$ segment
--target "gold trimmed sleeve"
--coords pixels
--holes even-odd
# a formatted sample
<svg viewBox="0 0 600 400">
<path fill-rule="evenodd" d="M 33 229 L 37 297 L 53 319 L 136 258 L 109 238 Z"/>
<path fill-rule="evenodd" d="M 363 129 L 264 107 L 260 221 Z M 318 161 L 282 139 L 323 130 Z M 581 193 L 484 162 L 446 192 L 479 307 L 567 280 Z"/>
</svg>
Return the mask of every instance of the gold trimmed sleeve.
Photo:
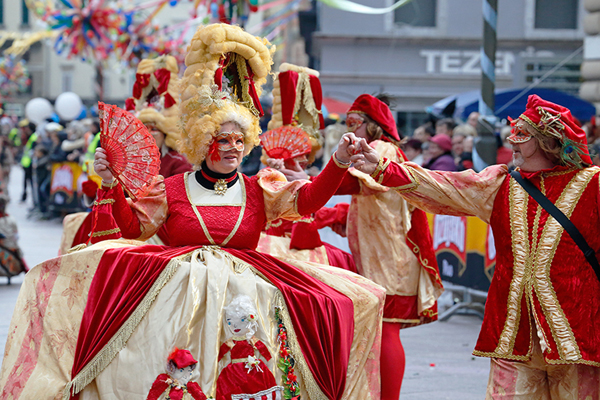
<svg viewBox="0 0 600 400">
<path fill-rule="evenodd" d="M 281 218 L 294 221 L 302 218 L 298 211 L 298 190 L 306 184 L 311 182 L 307 180 L 300 180 L 288 182 L 282 173 L 271 168 L 262 169 L 258 174 L 258 183 L 263 190 L 265 206 L 265 211 L 268 222 Z"/>
<path fill-rule="evenodd" d="M 138 219 L 140 224 L 141 232 L 141 236 L 136 239 L 145 241 L 154 235 L 160 228 L 165 221 L 168 213 L 168 207 L 165 184 L 162 176 L 159 174 L 149 192 L 143 197 L 134 202 L 131 199 L 127 199 L 129 206 Z"/>
<path fill-rule="evenodd" d="M 336 166 L 340 168 L 345 169 L 349 168 L 352 162 L 344 163 L 338 159 L 337 155 L 337 151 L 333 154 L 332 158 Z"/>
<path fill-rule="evenodd" d="M 101 185 L 103 189 L 111 189 L 117 186 L 119 183 L 117 179 L 113 178 L 113 180 L 110 184 L 106 183 L 103 179 Z"/>
<path fill-rule="evenodd" d="M 430 213 L 463 216 L 477 216 L 485 222 L 489 223 L 494 202 L 497 192 L 507 176 L 508 170 L 505 165 L 493 165 L 478 173 L 471 170 L 460 172 L 430 171 L 410 162 L 396 164 L 391 170 L 409 177 L 410 183 L 394 188 L 410 203 Z"/>
</svg>

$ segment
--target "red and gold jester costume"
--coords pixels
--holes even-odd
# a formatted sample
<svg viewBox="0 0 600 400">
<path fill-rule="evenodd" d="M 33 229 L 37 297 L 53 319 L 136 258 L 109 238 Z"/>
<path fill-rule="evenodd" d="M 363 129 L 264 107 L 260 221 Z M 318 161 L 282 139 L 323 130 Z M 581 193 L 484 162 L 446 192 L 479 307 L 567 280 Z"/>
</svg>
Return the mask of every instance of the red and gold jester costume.
<svg viewBox="0 0 600 400">
<path fill-rule="evenodd" d="M 352 198 L 347 219 L 347 238 L 359 273 L 386 288 L 386 303 L 384 311 L 384 322 L 398 323 L 403 327 L 409 327 L 437 320 L 437 299 L 443 291 L 429 227 L 425 213 L 404 201 L 400 195 L 366 174 L 351 168 L 335 194 L 351 194 Z M 361 95 L 355 101 L 347 113 L 365 114 L 374 119 L 383 130 L 395 141 L 400 141 L 395 122 L 387 105 L 371 95 Z M 406 159 L 402 151 L 384 135 L 370 145 L 389 161 L 402 162 Z"/>
<path fill-rule="evenodd" d="M 539 364 L 541 350 L 546 365 L 577 364 L 583 366 L 600 367 L 600 282 L 581 251 L 559 223 L 531 198 L 523 188 L 509 175 L 506 165 L 494 165 L 477 174 L 471 170 L 457 173 L 430 171 L 410 162 L 398 164 L 382 159 L 383 171 L 376 171 L 377 177 L 384 185 L 394 189 L 411 203 L 431 213 L 464 216 L 478 216 L 493 228 L 497 255 L 495 271 L 488 295 L 482 329 L 473 354 L 497 359 L 527 362 L 533 358 Z M 568 109 L 543 100 L 537 96 L 530 96 L 526 111 L 512 124 L 524 131 L 533 129 L 542 135 L 556 138 L 560 144 L 562 165 L 535 172 L 519 171 L 544 193 L 575 225 L 598 255 L 600 248 L 600 207 L 599 168 L 591 165 L 583 130 L 577 126 Z M 506 374 L 507 386 L 518 384 L 517 378 Z"/>
</svg>

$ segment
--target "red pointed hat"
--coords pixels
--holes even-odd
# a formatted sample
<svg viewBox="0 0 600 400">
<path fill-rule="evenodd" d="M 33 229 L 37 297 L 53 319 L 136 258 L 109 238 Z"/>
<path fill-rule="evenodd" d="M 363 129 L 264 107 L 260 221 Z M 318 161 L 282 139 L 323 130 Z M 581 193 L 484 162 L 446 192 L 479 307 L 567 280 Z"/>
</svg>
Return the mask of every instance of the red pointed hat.
<svg viewBox="0 0 600 400">
<path fill-rule="evenodd" d="M 346 114 L 352 113 L 365 114 L 375 121 L 383 130 L 385 134 L 397 141 L 401 141 L 397 129 L 396 124 L 391 111 L 386 104 L 372 95 L 361 94 L 354 102 Z"/>
<path fill-rule="evenodd" d="M 197 363 L 197 362 L 193 357 L 190 352 L 191 351 L 179 349 L 176 348 L 168 357 L 168 361 L 173 361 L 178 368 L 184 368 Z"/>
<path fill-rule="evenodd" d="M 586 133 L 580 126 L 567 108 L 545 100 L 536 95 L 529 95 L 525 112 L 518 118 L 526 122 L 543 135 L 556 138 L 561 144 L 564 154 L 561 154 L 561 158 L 566 162 L 580 166 L 581 162 L 591 165 L 592 161 L 588 151 Z"/>
</svg>

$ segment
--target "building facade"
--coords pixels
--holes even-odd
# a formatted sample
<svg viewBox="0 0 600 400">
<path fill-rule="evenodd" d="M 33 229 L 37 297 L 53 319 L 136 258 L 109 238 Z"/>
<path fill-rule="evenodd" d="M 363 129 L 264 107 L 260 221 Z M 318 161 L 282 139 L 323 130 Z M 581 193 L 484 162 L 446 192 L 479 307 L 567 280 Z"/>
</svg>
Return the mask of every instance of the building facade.
<svg viewBox="0 0 600 400">
<path fill-rule="evenodd" d="M 426 108 L 442 98 L 468 91 L 479 90 L 481 82 L 480 55 L 483 33 L 482 1 L 478 0 L 414 0 L 395 11 L 384 15 L 366 15 L 346 12 L 320 4 L 318 11 L 318 30 L 314 35 L 314 54 L 321 74 L 324 96 L 350 102 L 361 93 L 375 93 L 386 92 L 395 98 L 399 126 L 405 132 L 409 132 L 424 119 Z M 581 74 L 584 8 L 582 0 L 498 0 L 496 73 L 496 88 L 524 88 L 536 82 L 558 64 L 563 63 L 558 69 L 539 83 L 537 87 L 557 89 L 574 94 L 578 94 Z M 356 0 L 356 2 L 373 7 L 385 7 L 393 4 L 393 0 Z"/>
</svg>

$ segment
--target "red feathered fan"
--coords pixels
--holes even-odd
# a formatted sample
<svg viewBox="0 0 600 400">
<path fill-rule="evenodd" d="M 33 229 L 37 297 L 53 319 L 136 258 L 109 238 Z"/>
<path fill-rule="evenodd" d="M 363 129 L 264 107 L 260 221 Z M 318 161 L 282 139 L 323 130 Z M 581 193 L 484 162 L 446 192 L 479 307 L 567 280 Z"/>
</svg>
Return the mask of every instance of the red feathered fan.
<svg viewBox="0 0 600 400">
<path fill-rule="evenodd" d="M 265 133 L 260 136 L 261 144 L 270 158 L 290 159 L 310 153 L 311 149 L 310 139 L 307 133 L 298 127 L 290 126 L 282 126 Z"/>
<path fill-rule="evenodd" d="M 160 165 L 160 153 L 155 141 L 144 124 L 130 113 L 114 105 L 110 105 L 99 102 L 98 109 L 101 132 L 100 139 L 101 147 L 107 151 L 107 159 L 110 165 L 109 169 L 113 175 L 121 184 L 134 201 L 144 196 L 148 192 L 159 173 Z"/>
</svg>

